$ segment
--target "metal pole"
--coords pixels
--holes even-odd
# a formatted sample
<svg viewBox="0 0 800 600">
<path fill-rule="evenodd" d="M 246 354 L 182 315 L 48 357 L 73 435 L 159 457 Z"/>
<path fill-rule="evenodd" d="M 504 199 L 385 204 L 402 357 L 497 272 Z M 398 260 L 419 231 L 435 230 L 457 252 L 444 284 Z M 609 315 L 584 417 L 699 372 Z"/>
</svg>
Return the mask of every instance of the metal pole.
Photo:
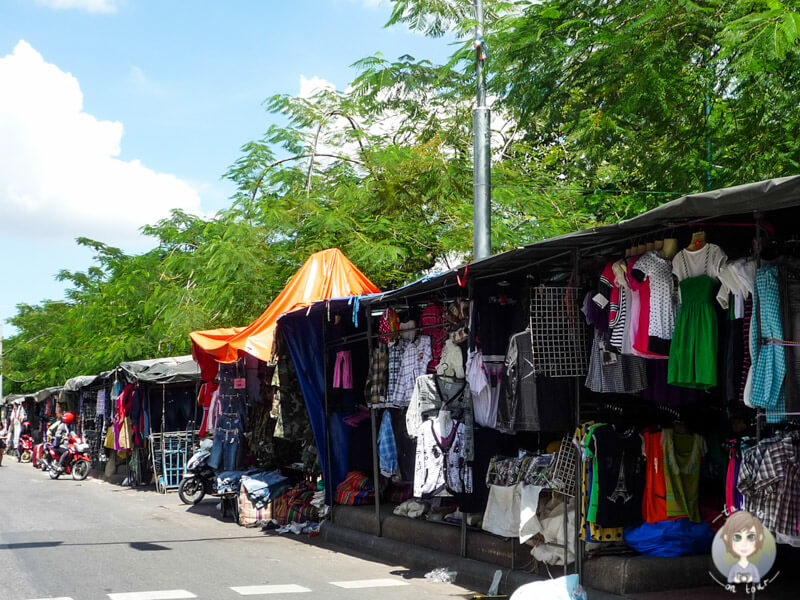
<svg viewBox="0 0 800 600">
<path fill-rule="evenodd" d="M 491 177 L 490 110 L 486 105 L 484 66 L 486 55 L 483 39 L 484 16 L 483 11 L 483 0 L 474 0 L 475 17 L 477 22 L 475 43 L 477 88 L 476 107 L 474 111 L 474 209 L 473 221 L 474 233 L 474 259 L 480 259 L 491 255 Z"/>
<path fill-rule="evenodd" d="M 382 531 L 381 516 L 380 469 L 377 442 L 377 411 L 374 407 L 370 406 L 371 435 L 372 447 L 373 473 L 373 479 L 375 491 L 375 535 L 380 538 Z M 368 355 L 372 358 L 374 346 L 372 335 L 372 319 L 371 308 L 367 307 L 365 316 L 367 323 L 367 335 Z"/>
</svg>

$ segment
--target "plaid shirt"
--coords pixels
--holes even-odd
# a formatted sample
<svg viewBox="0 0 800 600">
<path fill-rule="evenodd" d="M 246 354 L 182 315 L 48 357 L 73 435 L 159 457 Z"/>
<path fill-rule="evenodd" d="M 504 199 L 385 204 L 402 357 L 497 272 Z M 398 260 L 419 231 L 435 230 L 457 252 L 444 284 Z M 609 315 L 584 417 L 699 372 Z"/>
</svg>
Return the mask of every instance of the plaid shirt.
<svg viewBox="0 0 800 600">
<path fill-rule="evenodd" d="M 431 340 L 429 336 L 420 335 L 414 342 L 409 343 L 406 347 L 401 360 L 400 371 L 392 402 L 396 405 L 401 407 L 409 405 L 417 377 L 424 375 L 427 371 L 427 366 L 432 358 Z"/>
<path fill-rule="evenodd" d="M 388 355 L 388 377 L 386 397 L 388 402 L 392 402 L 394 398 L 394 393 L 399 377 L 402 358 L 409 341 L 403 338 L 399 338 L 393 345 L 389 346 Z"/>
<path fill-rule="evenodd" d="M 750 349 L 752 357 L 752 378 L 753 382 L 750 400 L 752 406 L 766 409 L 767 422 L 776 423 L 785 419 L 785 393 L 784 380 L 786 369 L 784 348 L 776 345 L 764 343 L 766 339 L 784 340 L 780 304 L 777 266 L 768 265 L 758 269 L 755 279 L 755 286 L 753 294 L 753 311 L 750 334 Z"/>
<path fill-rule="evenodd" d="M 797 536 L 798 516 L 800 505 L 800 479 L 796 472 L 797 467 L 798 445 L 800 441 L 800 432 L 793 432 L 789 436 L 764 440 L 744 453 L 737 486 L 742 493 L 745 501 L 744 509 L 758 517 L 766 528 L 781 534 Z"/>
<path fill-rule="evenodd" d="M 389 349 L 385 343 L 378 342 L 374 348 L 368 374 L 366 388 L 365 390 L 367 402 L 371 404 L 375 404 L 382 403 L 386 401 L 389 376 L 388 370 L 389 366 Z"/>
<path fill-rule="evenodd" d="M 395 437 L 393 429 L 391 415 L 389 410 L 385 410 L 383 414 L 377 440 L 377 447 L 379 458 L 380 471 L 383 476 L 387 477 L 391 477 L 398 473 L 398 456 Z"/>
</svg>

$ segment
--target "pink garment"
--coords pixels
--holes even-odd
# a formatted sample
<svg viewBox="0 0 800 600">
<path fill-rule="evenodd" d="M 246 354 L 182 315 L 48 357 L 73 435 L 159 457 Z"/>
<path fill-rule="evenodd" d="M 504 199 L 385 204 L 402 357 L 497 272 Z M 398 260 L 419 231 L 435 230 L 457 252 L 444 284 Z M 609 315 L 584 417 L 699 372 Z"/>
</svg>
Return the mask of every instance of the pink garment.
<svg viewBox="0 0 800 600">
<path fill-rule="evenodd" d="M 639 281 L 631 274 L 640 256 L 628 260 L 626 278 L 632 293 L 633 299 L 631 315 L 631 325 L 632 353 L 643 358 L 659 358 L 664 359 L 668 357 L 652 353 L 648 350 L 649 344 L 650 302 L 650 280 Z"/>
<path fill-rule="evenodd" d="M 333 388 L 348 389 L 353 389 L 352 370 L 352 356 L 349 350 L 338 351 L 336 357 L 335 362 L 333 382 Z"/>
<path fill-rule="evenodd" d="M 733 514 L 736 510 L 734 499 L 734 489 L 736 485 L 735 468 L 735 455 L 733 449 L 731 449 L 730 454 L 726 477 L 725 502 L 728 514 Z"/>
</svg>

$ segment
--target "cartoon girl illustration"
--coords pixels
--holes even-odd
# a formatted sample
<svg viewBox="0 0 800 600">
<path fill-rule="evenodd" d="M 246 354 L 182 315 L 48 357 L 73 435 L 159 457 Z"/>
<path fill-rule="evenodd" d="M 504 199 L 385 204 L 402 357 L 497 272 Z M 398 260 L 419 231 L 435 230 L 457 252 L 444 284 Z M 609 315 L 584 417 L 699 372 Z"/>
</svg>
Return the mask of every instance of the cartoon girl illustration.
<svg viewBox="0 0 800 600">
<path fill-rule="evenodd" d="M 764 542 L 764 530 L 760 520 L 746 511 L 737 511 L 728 518 L 720 533 L 728 553 L 738 560 L 732 565 L 728 573 L 727 583 L 760 583 L 760 574 L 756 565 L 749 561 L 750 557 L 762 549 Z"/>
</svg>

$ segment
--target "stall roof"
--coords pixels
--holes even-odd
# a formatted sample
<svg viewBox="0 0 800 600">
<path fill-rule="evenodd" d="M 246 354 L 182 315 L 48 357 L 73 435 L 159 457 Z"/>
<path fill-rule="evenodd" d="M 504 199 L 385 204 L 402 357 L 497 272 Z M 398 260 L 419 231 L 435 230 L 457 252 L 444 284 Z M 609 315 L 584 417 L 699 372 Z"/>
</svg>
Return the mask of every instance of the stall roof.
<svg viewBox="0 0 800 600">
<path fill-rule="evenodd" d="M 97 381 L 102 379 L 102 375 L 82 375 L 73 377 L 67 380 L 62 387 L 61 392 L 75 392 L 83 388 L 91 385 Z"/>
<path fill-rule="evenodd" d="M 271 359 L 274 332 L 278 318 L 283 314 L 327 298 L 360 295 L 379 292 L 378 288 L 367 279 L 340 250 L 335 248 L 313 253 L 281 292 L 258 319 L 245 328 L 230 328 L 192 332 L 193 353 L 200 363 L 207 357 L 219 362 L 231 362 L 238 359 L 240 352 L 245 352 L 265 362 Z"/>
<path fill-rule="evenodd" d="M 191 383 L 200 380 L 200 370 L 190 354 L 184 356 L 161 358 L 137 361 L 132 361 L 120 363 L 119 368 L 130 380 L 159 384 Z"/>
<path fill-rule="evenodd" d="M 778 210 L 800 206 L 800 176 L 790 176 L 684 196 L 632 218 L 620 222 L 558 236 L 468 263 L 467 277 L 480 278 L 527 268 L 537 261 L 551 260 L 562 256 L 565 262 L 572 261 L 572 255 L 576 250 L 584 251 L 619 242 L 632 236 L 683 223 Z M 424 295 L 457 285 L 459 274 L 464 280 L 464 265 L 436 275 L 425 277 L 403 287 L 365 299 L 368 304 L 419 295 Z"/>
</svg>

